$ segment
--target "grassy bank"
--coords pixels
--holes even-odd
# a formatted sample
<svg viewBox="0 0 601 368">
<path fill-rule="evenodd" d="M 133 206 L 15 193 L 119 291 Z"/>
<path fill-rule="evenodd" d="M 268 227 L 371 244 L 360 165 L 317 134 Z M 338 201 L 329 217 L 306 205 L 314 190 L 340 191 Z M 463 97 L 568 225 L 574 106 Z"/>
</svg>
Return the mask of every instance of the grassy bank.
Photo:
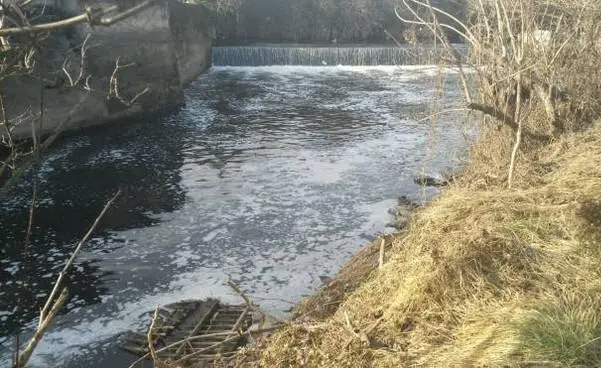
<svg viewBox="0 0 601 368">
<path fill-rule="evenodd" d="M 239 355 L 239 365 L 271 367 L 455 367 L 474 366 L 497 367 L 601 367 L 601 124 L 597 121 L 601 105 L 598 61 L 599 5 L 594 2 L 559 1 L 555 2 L 502 0 L 473 2 L 474 23 L 461 29 L 472 41 L 477 72 L 478 102 L 468 99 L 468 105 L 485 113 L 463 173 L 431 203 L 415 212 L 408 230 L 386 239 L 384 267 L 378 268 L 379 242 L 360 251 L 333 281 L 297 306 L 294 320 L 268 339 L 260 348 L 250 349 Z M 542 45 L 528 36 L 534 29 L 552 29 L 551 40 Z"/>
<path fill-rule="evenodd" d="M 466 174 L 426 207 L 417 211 L 409 230 L 390 239 L 385 266 L 378 271 L 378 244 L 373 244 L 357 254 L 330 285 L 301 303 L 296 309 L 297 319 L 268 340 L 264 350 L 255 359 L 264 367 L 305 366 L 370 366 L 401 367 L 419 365 L 436 367 L 451 366 L 572 366 L 593 367 L 601 365 L 601 186 L 601 127 L 597 126 L 586 132 L 571 134 L 528 154 L 531 158 L 518 167 L 519 189 L 508 190 L 502 185 L 478 185 L 480 177 Z"/>
</svg>

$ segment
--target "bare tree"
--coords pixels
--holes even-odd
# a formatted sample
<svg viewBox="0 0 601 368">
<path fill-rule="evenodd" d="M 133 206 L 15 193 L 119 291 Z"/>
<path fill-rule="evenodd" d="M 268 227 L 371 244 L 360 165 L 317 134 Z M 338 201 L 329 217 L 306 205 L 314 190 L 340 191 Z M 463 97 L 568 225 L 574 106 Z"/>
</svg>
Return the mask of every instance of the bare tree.
<svg viewBox="0 0 601 368">
<path fill-rule="evenodd" d="M 481 112 L 513 130 L 514 140 L 507 172 L 507 186 L 511 188 L 514 184 L 516 164 L 524 139 L 542 141 L 570 129 L 576 129 L 601 116 L 597 102 L 601 95 L 600 80 L 597 73 L 593 73 L 601 46 L 599 42 L 601 31 L 597 21 L 601 18 L 601 7 L 596 1 L 568 2 L 557 0 L 472 0 L 470 9 L 472 22 L 465 22 L 442 9 L 431 4 L 430 0 L 402 0 L 404 8 L 412 16 L 404 16 L 397 12 L 398 19 L 406 23 L 427 27 L 434 36 L 454 55 L 443 30 L 449 30 L 461 36 L 470 47 L 471 57 L 470 67 L 476 72 L 477 101 L 472 98 L 463 73 L 462 78 L 467 108 Z M 540 118 L 531 118 L 540 109 L 548 119 L 544 124 L 539 124 Z M 454 57 L 455 64 L 462 70 L 458 59 Z"/>
</svg>

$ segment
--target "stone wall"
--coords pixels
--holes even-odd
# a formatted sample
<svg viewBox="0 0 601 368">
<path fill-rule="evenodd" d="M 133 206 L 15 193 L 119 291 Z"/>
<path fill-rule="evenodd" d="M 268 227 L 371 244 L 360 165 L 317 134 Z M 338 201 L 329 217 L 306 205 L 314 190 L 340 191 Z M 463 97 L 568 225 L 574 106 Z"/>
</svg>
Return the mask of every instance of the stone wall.
<svg viewBox="0 0 601 368">
<path fill-rule="evenodd" d="M 123 120 L 144 114 L 155 114 L 183 104 L 183 86 L 211 66 L 211 40 L 207 13 L 204 8 L 180 3 L 170 0 L 150 7 L 135 15 L 109 27 L 83 25 L 53 33 L 50 38 L 43 42 L 37 74 L 42 75 L 42 80 L 37 76 L 26 76 L 4 80 L 0 86 L 2 91 L 9 121 L 20 123 L 13 131 L 13 138 L 19 139 L 31 137 L 32 123 L 40 135 L 51 134 L 68 119 L 67 130 L 75 130 L 88 126 Z M 80 46 L 87 35 L 89 35 L 85 74 L 90 75 L 89 82 L 90 91 L 84 90 L 83 85 L 73 88 L 68 87 L 68 81 L 61 69 L 66 56 L 71 60 L 69 70 L 73 79 L 78 75 L 79 66 Z M 131 105 L 109 96 L 109 84 L 118 58 L 120 65 L 130 65 L 118 71 L 118 91 L 123 100 L 128 101 L 146 88 L 147 92 Z M 78 0 L 53 0 L 61 5 L 60 12 L 79 13 L 90 1 Z M 110 4 L 111 1 L 93 1 L 94 5 Z M 44 106 L 43 119 L 40 115 L 40 105 Z M 129 0 L 131 7 L 137 0 Z"/>
</svg>

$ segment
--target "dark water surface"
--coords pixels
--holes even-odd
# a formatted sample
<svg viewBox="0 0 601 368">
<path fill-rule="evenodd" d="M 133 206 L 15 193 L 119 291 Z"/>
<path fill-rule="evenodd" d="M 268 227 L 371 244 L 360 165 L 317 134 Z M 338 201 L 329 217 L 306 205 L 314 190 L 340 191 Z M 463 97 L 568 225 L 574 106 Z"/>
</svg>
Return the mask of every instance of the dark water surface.
<svg viewBox="0 0 601 368">
<path fill-rule="evenodd" d="M 71 297 L 65 312 L 43 340 L 33 358 L 33 366 L 113 367 L 124 358 L 114 350 L 114 335 L 147 324 L 149 309 L 186 298 L 218 297 L 226 301 L 239 301 L 226 285 L 229 274 L 264 310 L 281 316 L 295 302 L 319 285 L 319 275 L 331 275 L 363 244 L 385 230 L 391 218 L 387 211 L 401 194 L 418 199 L 428 195 L 412 182 L 412 176 L 424 169 L 432 172 L 455 165 L 454 158 L 464 150 L 465 142 L 458 124 L 443 120 L 434 125 L 413 120 L 414 114 L 429 112 L 435 84 L 435 69 L 422 67 L 215 67 L 187 89 L 187 107 L 168 117 L 152 121 L 96 129 L 58 142 L 39 167 L 40 190 L 31 245 L 25 251 L 24 240 L 32 185 L 31 174 L 0 207 L 0 367 L 8 363 L 15 333 L 27 337 L 47 293 L 69 253 L 111 195 L 121 186 L 125 192 L 108 214 L 78 259 L 68 281 Z M 448 104 L 457 96 L 454 76 L 446 81 Z"/>
</svg>

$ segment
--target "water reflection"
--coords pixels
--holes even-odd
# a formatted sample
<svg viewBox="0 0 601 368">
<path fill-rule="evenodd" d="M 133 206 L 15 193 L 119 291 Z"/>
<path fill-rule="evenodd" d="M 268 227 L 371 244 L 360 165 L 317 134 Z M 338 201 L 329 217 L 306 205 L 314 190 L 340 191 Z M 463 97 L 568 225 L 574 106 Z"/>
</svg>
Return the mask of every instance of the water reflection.
<svg viewBox="0 0 601 368">
<path fill-rule="evenodd" d="M 86 251 L 100 256 L 125 245 L 125 240 L 115 235 L 114 231 L 157 225 L 158 220 L 153 214 L 174 211 L 185 202 L 185 194 L 180 185 L 179 168 L 182 163 L 180 137 L 186 133 L 176 125 L 158 122 L 142 122 L 132 125 L 114 126 L 108 129 L 96 129 L 82 136 L 65 138 L 57 143 L 39 167 L 31 171 L 12 195 L 0 208 L 0 271 L 0 335 L 12 335 L 36 317 L 59 272 L 70 253 L 101 210 L 105 201 L 121 187 L 123 194 L 103 219 Z M 98 266 L 99 259 L 91 258 L 77 263 L 66 281 L 70 291 L 70 297 L 64 312 L 99 302 L 108 289 L 103 285 L 112 275 Z M 26 248 L 25 241 L 33 174 L 39 177 L 39 190 L 30 243 Z"/>
</svg>

